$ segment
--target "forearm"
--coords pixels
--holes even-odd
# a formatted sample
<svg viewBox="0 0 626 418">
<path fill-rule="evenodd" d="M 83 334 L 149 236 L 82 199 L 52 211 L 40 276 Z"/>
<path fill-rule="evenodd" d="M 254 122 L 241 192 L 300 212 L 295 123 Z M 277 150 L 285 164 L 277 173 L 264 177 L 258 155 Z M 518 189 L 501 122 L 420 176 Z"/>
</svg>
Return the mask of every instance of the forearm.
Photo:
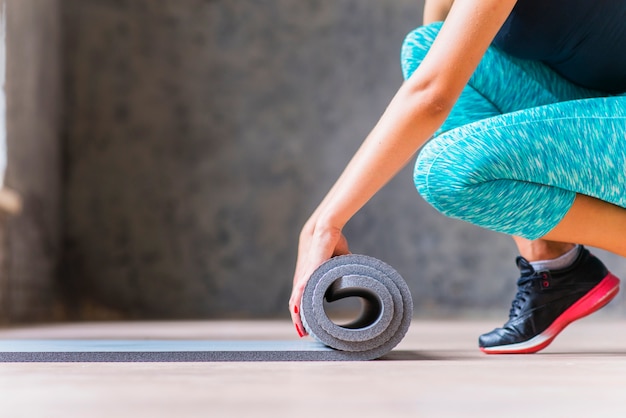
<svg viewBox="0 0 626 418">
<path fill-rule="evenodd" d="M 309 223 L 310 227 L 340 230 L 357 211 L 400 170 L 405 166 L 415 153 L 443 122 L 450 109 L 452 101 L 449 106 L 437 104 L 428 89 L 416 90 L 405 84 L 398 92 L 377 124 L 355 155 L 331 190 L 312 216 Z"/>
</svg>

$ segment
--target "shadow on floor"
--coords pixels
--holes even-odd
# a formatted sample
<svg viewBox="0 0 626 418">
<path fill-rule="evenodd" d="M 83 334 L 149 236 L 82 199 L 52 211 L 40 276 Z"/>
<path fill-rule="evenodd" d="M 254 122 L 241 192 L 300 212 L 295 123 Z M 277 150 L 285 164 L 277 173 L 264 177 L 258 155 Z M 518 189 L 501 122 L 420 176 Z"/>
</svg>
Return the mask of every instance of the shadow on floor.
<svg viewBox="0 0 626 418">
<path fill-rule="evenodd" d="M 469 358 L 475 358 L 472 356 L 464 355 L 459 352 L 440 352 L 436 354 L 424 351 L 404 350 L 393 350 L 376 361 L 440 361 L 461 360 L 465 360 Z"/>
</svg>

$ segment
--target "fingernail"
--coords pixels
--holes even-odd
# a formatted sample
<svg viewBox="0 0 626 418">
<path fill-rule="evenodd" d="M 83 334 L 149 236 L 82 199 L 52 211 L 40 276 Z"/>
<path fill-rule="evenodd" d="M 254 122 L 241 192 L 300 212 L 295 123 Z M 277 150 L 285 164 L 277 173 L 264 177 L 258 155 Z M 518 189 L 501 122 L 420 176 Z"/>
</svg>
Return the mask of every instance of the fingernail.
<svg viewBox="0 0 626 418">
<path fill-rule="evenodd" d="M 298 325 L 296 323 L 295 325 L 296 329 L 298 334 L 300 338 L 302 338 L 304 334 L 303 333 L 300 329 Z"/>
<path fill-rule="evenodd" d="M 294 313 L 296 314 L 300 313 L 299 312 L 298 306 L 294 306 Z"/>
</svg>

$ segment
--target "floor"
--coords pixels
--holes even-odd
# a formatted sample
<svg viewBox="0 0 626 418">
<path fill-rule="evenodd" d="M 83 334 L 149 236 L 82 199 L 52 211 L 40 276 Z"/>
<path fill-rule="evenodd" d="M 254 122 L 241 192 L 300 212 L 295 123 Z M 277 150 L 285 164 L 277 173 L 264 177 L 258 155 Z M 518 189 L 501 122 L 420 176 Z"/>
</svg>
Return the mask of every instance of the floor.
<svg viewBox="0 0 626 418">
<path fill-rule="evenodd" d="M 408 335 L 388 359 L 366 362 L 302 363 L 78 363 L 0 364 L 0 417 L 20 417 L 95 417 L 178 417 L 381 417 L 625 417 L 626 410 L 626 321 L 593 317 L 574 323 L 549 347 L 540 354 L 531 355 L 487 356 L 476 350 L 476 336 L 497 324 L 490 321 L 414 321 Z M 145 338 L 238 340 L 243 339 L 295 340 L 291 324 L 284 321 L 227 322 L 178 322 L 63 324 L 0 330 L 0 338 L 85 338 L 138 339 Z"/>
</svg>

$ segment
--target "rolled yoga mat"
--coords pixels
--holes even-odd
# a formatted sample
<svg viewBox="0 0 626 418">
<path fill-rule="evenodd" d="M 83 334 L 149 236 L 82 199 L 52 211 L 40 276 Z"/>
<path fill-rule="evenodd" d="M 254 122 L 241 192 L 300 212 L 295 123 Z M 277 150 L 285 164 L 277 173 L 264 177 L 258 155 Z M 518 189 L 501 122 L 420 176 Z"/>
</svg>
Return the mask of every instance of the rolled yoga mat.
<svg viewBox="0 0 626 418">
<path fill-rule="evenodd" d="M 390 352 L 401 340 L 407 332 L 412 318 L 413 306 L 410 291 L 403 279 L 393 268 L 377 259 L 361 255 L 348 255 L 333 258 L 318 268 L 311 277 L 305 289 L 300 313 L 308 331 L 317 341 L 244 341 L 170 340 L 0 340 L 0 362 L 194 362 L 239 361 L 335 361 L 368 360 L 379 358 Z M 324 298 L 330 302 L 347 297 L 360 297 L 363 302 L 363 308 L 357 319 L 346 325 L 337 325 L 324 312 Z"/>
<path fill-rule="evenodd" d="M 364 360 L 378 358 L 388 353 L 402 340 L 410 325 L 413 312 L 413 304 L 410 291 L 406 283 L 397 271 L 387 264 L 375 258 L 362 255 L 346 255 L 333 258 L 320 266 L 312 275 L 305 288 L 301 305 L 301 318 L 306 329 L 310 335 L 325 345 L 347 353 L 355 359 Z M 360 297 L 364 303 L 361 313 L 357 319 L 345 325 L 338 325 L 329 318 L 324 309 L 324 300 L 331 302 L 348 297 Z"/>
</svg>

